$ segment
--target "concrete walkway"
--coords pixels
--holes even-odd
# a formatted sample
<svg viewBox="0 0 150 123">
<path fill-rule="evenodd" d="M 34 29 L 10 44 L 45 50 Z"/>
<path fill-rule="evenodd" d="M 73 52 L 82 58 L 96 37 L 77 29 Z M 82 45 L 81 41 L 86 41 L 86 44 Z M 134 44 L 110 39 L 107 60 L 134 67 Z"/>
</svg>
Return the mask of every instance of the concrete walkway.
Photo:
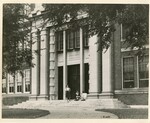
<svg viewBox="0 0 150 123">
<path fill-rule="evenodd" d="M 95 109 L 90 109 L 79 107 L 41 107 L 40 109 L 48 110 L 50 113 L 49 115 L 38 118 L 39 119 L 117 119 L 119 118 L 115 115 L 114 114 L 100 111 L 95 111 Z"/>
</svg>

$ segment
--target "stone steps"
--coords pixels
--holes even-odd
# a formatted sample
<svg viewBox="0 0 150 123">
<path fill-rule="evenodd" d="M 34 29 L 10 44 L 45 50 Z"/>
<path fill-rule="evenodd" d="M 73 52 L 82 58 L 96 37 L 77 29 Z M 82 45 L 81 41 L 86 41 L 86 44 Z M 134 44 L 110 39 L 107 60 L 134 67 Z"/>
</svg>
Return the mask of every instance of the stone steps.
<svg viewBox="0 0 150 123">
<path fill-rule="evenodd" d="M 18 105 L 8 106 L 11 108 L 36 108 L 49 107 L 53 106 L 54 107 L 70 107 L 68 106 L 77 107 L 86 107 L 91 108 L 89 107 L 94 108 L 126 108 L 130 107 L 126 105 L 117 99 L 88 99 L 85 101 L 76 101 L 72 100 L 69 102 L 68 102 L 65 100 L 36 100 L 38 101 L 28 100 L 28 101 L 17 104 Z"/>
</svg>

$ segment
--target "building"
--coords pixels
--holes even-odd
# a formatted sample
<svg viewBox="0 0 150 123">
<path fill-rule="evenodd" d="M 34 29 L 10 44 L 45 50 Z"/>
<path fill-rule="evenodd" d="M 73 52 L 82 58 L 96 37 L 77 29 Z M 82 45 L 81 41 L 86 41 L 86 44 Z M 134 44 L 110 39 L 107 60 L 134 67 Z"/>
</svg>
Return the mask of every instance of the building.
<svg viewBox="0 0 150 123">
<path fill-rule="evenodd" d="M 33 62 L 35 65 L 35 67 L 24 70 L 25 77 L 21 77 L 18 72 L 16 76 L 16 80 L 14 81 L 11 75 L 7 75 L 2 84 L 3 95 L 28 95 L 30 99 L 34 99 L 38 100 L 41 99 L 60 100 L 65 99 L 65 88 L 67 83 L 71 89 L 71 98 L 74 99 L 76 91 L 88 93 L 88 98 L 92 99 L 97 98 L 99 99 L 104 98 L 117 98 L 121 100 L 127 104 L 148 104 L 148 86 L 149 81 L 148 72 L 148 66 L 149 60 L 148 49 L 147 53 L 142 60 L 135 55 L 136 50 L 125 49 L 123 46 L 123 40 L 124 34 L 122 25 L 116 24 L 116 30 L 113 34 L 114 43 L 112 43 L 109 49 L 105 52 L 98 51 L 98 44 L 96 43 L 99 39 L 96 35 L 92 37 L 88 38 L 87 35 L 87 26 L 81 27 L 74 30 L 70 30 L 65 24 L 56 32 L 53 26 L 49 23 L 46 24 L 44 28 L 40 28 L 43 22 L 41 17 L 43 12 L 35 8 L 35 10 L 30 17 L 33 18 L 32 27 L 31 38 L 33 43 L 32 48 L 32 52 L 34 57 Z"/>
</svg>

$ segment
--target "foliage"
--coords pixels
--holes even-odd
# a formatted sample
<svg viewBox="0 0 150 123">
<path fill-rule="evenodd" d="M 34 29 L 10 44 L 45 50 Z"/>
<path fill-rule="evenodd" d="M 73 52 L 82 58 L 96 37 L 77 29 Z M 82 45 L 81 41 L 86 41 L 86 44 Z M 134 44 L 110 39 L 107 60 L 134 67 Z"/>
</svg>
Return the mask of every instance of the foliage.
<svg viewBox="0 0 150 123">
<path fill-rule="evenodd" d="M 50 112 L 46 110 L 34 109 L 2 109 L 2 118 L 8 118 L 6 119 L 11 118 L 17 119 L 16 118 L 20 119 L 24 118 L 28 119 L 26 118 L 30 119 L 28 118 L 33 119 L 38 118 L 44 116 L 45 116 L 49 114 L 50 114 Z"/>
<path fill-rule="evenodd" d="M 144 50 L 145 49 L 145 45 L 148 44 L 148 22 L 149 22 L 148 18 L 149 6 L 140 4 L 139 5 L 131 4 L 42 4 L 45 8 L 46 13 L 44 17 L 44 19 L 49 19 L 54 25 L 58 25 L 59 26 L 64 23 L 69 22 L 68 24 L 74 27 L 79 25 L 82 26 L 86 24 L 90 25 L 89 26 L 89 36 L 92 36 L 96 34 L 100 37 L 100 42 L 99 42 L 102 46 L 103 49 L 107 49 L 110 45 L 112 41 L 111 36 L 112 38 L 112 32 L 116 31 L 115 30 L 115 24 L 117 23 L 125 25 L 125 27 L 129 28 L 129 30 L 126 34 L 126 39 L 125 41 L 129 43 L 128 47 L 132 49 L 136 48 L 140 50 Z M 79 24 L 77 20 L 80 14 L 84 14 L 86 13 L 87 14 L 87 18 L 85 19 L 84 23 L 80 22 Z"/>
<path fill-rule="evenodd" d="M 16 69 L 17 70 L 21 70 L 26 66 L 30 66 L 32 65 L 31 61 L 32 57 L 31 54 L 31 50 L 32 49 L 25 47 L 21 44 L 28 44 L 28 47 L 30 46 L 29 33 L 30 31 L 28 18 L 26 14 L 25 15 L 25 10 L 24 8 L 25 4 L 3 4 L 3 72 L 12 73 L 10 74 L 15 74 Z M 22 46 L 20 47 L 19 48 L 20 43 Z"/>
</svg>

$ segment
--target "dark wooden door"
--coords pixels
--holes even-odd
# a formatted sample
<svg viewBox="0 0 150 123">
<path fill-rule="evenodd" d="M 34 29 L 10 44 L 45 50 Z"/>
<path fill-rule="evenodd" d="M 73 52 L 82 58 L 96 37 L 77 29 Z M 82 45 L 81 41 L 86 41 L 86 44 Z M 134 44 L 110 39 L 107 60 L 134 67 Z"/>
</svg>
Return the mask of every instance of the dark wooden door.
<svg viewBox="0 0 150 123">
<path fill-rule="evenodd" d="M 80 65 L 71 65 L 73 66 L 68 66 L 68 84 L 71 89 L 71 99 L 75 99 L 75 95 L 76 91 L 80 92 Z"/>
<path fill-rule="evenodd" d="M 61 100 L 63 99 L 63 67 L 58 67 L 58 99 Z"/>
</svg>

